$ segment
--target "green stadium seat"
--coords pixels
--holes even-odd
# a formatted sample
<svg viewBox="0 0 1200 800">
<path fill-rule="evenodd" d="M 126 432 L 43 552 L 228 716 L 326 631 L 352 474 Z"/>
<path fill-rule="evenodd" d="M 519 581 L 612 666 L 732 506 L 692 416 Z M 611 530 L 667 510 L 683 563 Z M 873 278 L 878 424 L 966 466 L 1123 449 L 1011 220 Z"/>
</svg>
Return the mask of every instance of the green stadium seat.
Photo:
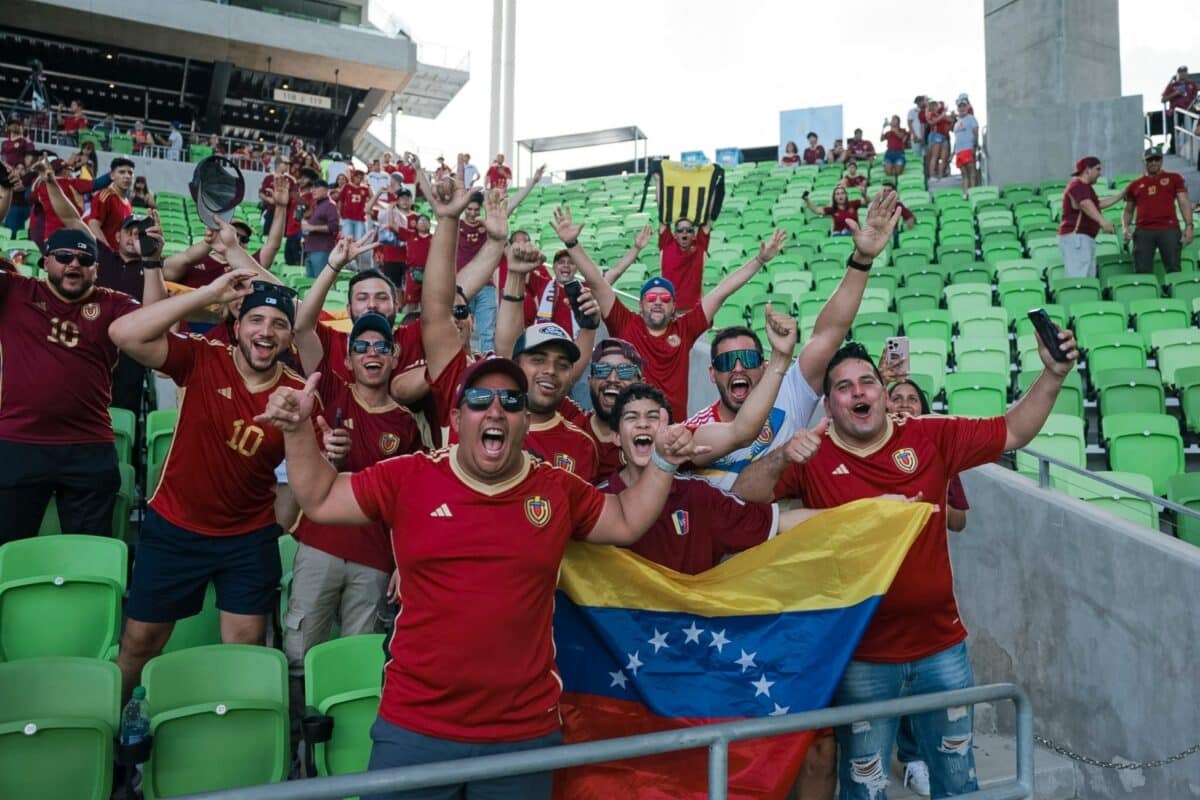
<svg viewBox="0 0 1200 800">
<path fill-rule="evenodd" d="M 1144 368 L 1147 364 L 1146 349 L 1140 336 L 1136 332 L 1125 331 L 1117 333 L 1095 335 L 1086 350 L 1088 372 L 1092 373 L 1121 368 Z"/>
<path fill-rule="evenodd" d="M 713 329 L 718 330 L 733 326 L 744 326 L 746 322 L 745 307 L 736 305 L 726 302 L 723 306 L 718 309 L 713 320 Z"/>
<path fill-rule="evenodd" d="M 133 447 L 136 436 L 136 418 L 132 411 L 121 408 L 111 407 L 109 411 L 112 422 L 119 463 L 132 463 L 132 455 Z"/>
<path fill-rule="evenodd" d="M 958 416 L 971 417 L 989 417 L 1002 415 L 1006 412 L 1009 383 L 1009 374 L 998 374 L 994 372 L 955 372 L 946 376 L 945 385 L 947 413 Z"/>
<path fill-rule="evenodd" d="M 987 372 L 1008 377 L 1010 365 L 1010 357 L 1007 336 L 1003 338 L 973 338 L 961 335 L 954 342 L 954 353 L 957 370 L 967 372 Z"/>
<path fill-rule="evenodd" d="M 992 307 L 992 292 L 989 284 L 956 284 L 947 287 L 943 290 L 946 306 L 953 320 L 958 321 L 966 318 L 980 310 Z"/>
<path fill-rule="evenodd" d="M 1200 366 L 1177 368 L 1174 377 L 1174 385 L 1179 397 L 1179 401 L 1184 419 L 1185 427 L 1194 434 L 1200 434 Z"/>
<path fill-rule="evenodd" d="M 1158 331 L 1190 328 L 1192 321 L 1191 306 L 1184 301 L 1172 298 L 1157 298 L 1145 300 L 1135 300 L 1130 303 L 1130 312 L 1133 318 L 1135 330 L 1142 335 L 1145 342 L 1149 347 L 1154 333 Z"/>
<path fill-rule="evenodd" d="M 1060 473 L 1053 481 L 1055 488 L 1131 522 L 1157 531 L 1159 526 L 1157 509 L 1155 504 L 1129 491 L 1105 484 L 1083 475 L 1074 474 L 1064 475 Z M 1143 494 L 1154 495 L 1152 481 L 1147 475 L 1128 472 L 1098 471 L 1091 474 L 1097 477 L 1106 478 L 1125 485 Z"/>
<path fill-rule="evenodd" d="M 58 798 L 74 800 L 108 800 L 112 791 L 114 744 L 120 725 L 121 673 L 114 663 L 96 659 L 72 657 L 47 657 L 0 664 L 0 798 Z"/>
<path fill-rule="evenodd" d="M 1082 376 L 1078 370 L 1072 370 L 1066 377 L 1057 397 L 1051 413 L 1058 414 L 1066 414 L 1082 419 L 1084 414 L 1084 393 Z M 1035 369 L 1022 369 L 1017 376 L 1017 386 L 1019 394 L 1024 394 L 1037 378 L 1044 372 L 1042 368 Z"/>
<path fill-rule="evenodd" d="M 1097 393 L 1102 426 L 1104 418 L 1113 414 L 1126 413 L 1165 413 L 1164 392 L 1160 373 L 1153 368 L 1113 369 L 1090 374 L 1091 382 Z"/>
<path fill-rule="evenodd" d="M 128 531 L 132 509 L 136 498 L 136 476 L 133 465 L 121 462 L 118 466 L 120 477 L 120 485 L 117 492 L 113 511 L 111 535 L 115 538 L 124 541 L 128 540 Z"/>
<path fill-rule="evenodd" d="M 948 280 L 952 284 L 958 285 L 969 284 L 980 284 L 988 288 L 995 281 L 995 271 L 994 267 L 984 262 L 972 261 L 949 266 Z"/>
<path fill-rule="evenodd" d="M 912 312 L 902 317 L 904 334 L 910 338 L 935 338 L 944 341 L 948 352 L 952 337 L 953 321 L 949 311 L 941 309 L 931 309 Z"/>
<path fill-rule="evenodd" d="M 1194 272 L 1181 272 L 1166 274 L 1164 288 L 1171 298 L 1182 300 L 1190 305 L 1195 298 L 1200 298 L 1200 273 Z"/>
<path fill-rule="evenodd" d="M 1093 336 L 1104 334 L 1122 332 L 1129 328 L 1125 308 L 1121 303 L 1113 301 L 1089 301 L 1076 303 L 1071 309 L 1072 319 L 1071 326 L 1079 345 L 1086 349 Z"/>
<path fill-rule="evenodd" d="M 121 620 L 121 602 L 125 588 L 127 568 L 127 547 L 123 541 L 101 536 L 66 534 L 17 540 L 0 547 L 0 662 L 48 656 L 73 656 L 110 659 L 115 655 Z"/>
<path fill-rule="evenodd" d="M 312 743 L 313 766 L 317 775 L 324 776 L 362 772 L 366 770 L 372 745 L 370 729 L 378 713 L 384 663 L 383 646 L 384 636 L 368 634 L 331 640 L 315 646 L 305 655 L 305 700 L 307 706 L 330 718 L 333 723 L 332 737 L 326 742 Z"/>
<path fill-rule="evenodd" d="M 1157 366 L 1163 377 L 1164 385 L 1175 386 L 1175 371 L 1184 367 L 1200 366 L 1200 332 L 1193 328 L 1183 329 L 1161 330 L 1152 334 L 1152 348 L 1155 352 Z"/>
<path fill-rule="evenodd" d="M 178 651 L 153 658 L 143 672 L 154 742 L 151 758 L 144 766 L 142 788 L 147 799 L 280 782 L 286 778 L 289 764 L 288 678 L 286 657 L 278 650 L 248 645 L 222 644 Z"/>
<path fill-rule="evenodd" d="M 915 338 L 909 335 L 910 359 L 910 373 L 930 376 L 928 382 L 920 385 L 928 391 L 931 401 L 941 393 L 945 385 L 945 377 L 947 373 L 948 342 L 940 338 Z"/>
<path fill-rule="evenodd" d="M 1068 414 L 1051 413 L 1040 431 L 1028 445 L 1027 449 L 1041 455 L 1050 457 L 1079 468 L 1086 468 L 1086 443 L 1082 419 Z M 1023 449 L 1016 454 L 1016 466 L 1018 472 L 1036 479 L 1038 475 L 1038 459 Z M 1051 476 L 1074 475 L 1051 464 Z"/>
<path fill-rule="evenodd" d="M 1200 512 L 1200 473 L 1193 472 L 1175 475 L 1168 479 L 1167 486 L 1167 499 Z M 1183 514 L 1178 514 L 1176 520 L 1176 533 L 1179 539 L 1200 547 L 1200 520 Z"/>
<path fill-rule="evenodd" d="M 947 281 L 948 269 L 941 265 L 925 265 L 909 270 L 901 270 L 905 288 L 920 289 L 936 292 L 939 297 Z"/>
<path fill-rule="evenodd" d="M 852 338 L 859 341 L 866 339 L 872 340 L 896 336 L 900 323 L 899 315 L 891 312 L 875 313 L 860 313 L 855 318 L 852 324 Z"/>
<path fill-rule="evenodd" d="M 1043 271 L 1041 265 L 1031 259 L 1013 259 L 996 262 L 996 274 L 997 282 L 1001 284 L 1017 282 L 1042 281 Z"/>
<path fill-rule="evenodd" d="M 1008 282 L 998 285 L 997 290 L 1000 305 L 1008 312 L 1010 320 L 1014 321 L 1019 329 L 1029 310 L 1045 306 L 1045 285 L 1040 279 L 1031 281 L 1020 281 Z"/>
<path fill-rule="evenodd" d="M 1127 413 L 1110 415 L 1103 418 L 1103 433 L 1106 440 L 1110 467 L 1115 470 L 1135 472 L 1148 475 L 1153 479 L 1154 493 L 1160 495 L 1165 493 L 1167 480 L 1185 468 L 1182 440 L 1177 420 L 1172 416 L 1164 414 Z"/>
<path fill-rule="evenodd" d="M 894 293 L 895 310 L 903 317 L 907 313 L 917 311 L 935 309 L 939 307 L 941 294 L 940 290 L 936 292 L 918 287 L 907 286 L 897 289 Z"/>
<path fill-rule="evenodd" d="M 1158 299 L 1161 293 L 1159 282 L 1153 275 L 1144 275 L 1136 274 L 1116 274 L 1102 279 L 1105 289 L 1112 300 L 1124 304 L 1128 310 L 1132 301 Z"/>
<path fill-rule="evenodd" d="M 1096 278 L 1063 278 L 1059 279 L 1051 279 L 1049 283 L 1051 293 L 1056 304 L 1062 305 L 1068 313 L 1072 313 L 1072 305 L 1076 303 L 1093 302 L 1102 300 L 1100 281 Z"/>
<path fill-rule="evenodd" d="M 1008 347 L 1009 325 L 1009 314 L 1004 308 L 987 307 L 972 310 L 968 316 L 956 318 L 956 323 L 960 337 L 983 339 L 1002 344 L 1007 352 Z"/>
</svg>

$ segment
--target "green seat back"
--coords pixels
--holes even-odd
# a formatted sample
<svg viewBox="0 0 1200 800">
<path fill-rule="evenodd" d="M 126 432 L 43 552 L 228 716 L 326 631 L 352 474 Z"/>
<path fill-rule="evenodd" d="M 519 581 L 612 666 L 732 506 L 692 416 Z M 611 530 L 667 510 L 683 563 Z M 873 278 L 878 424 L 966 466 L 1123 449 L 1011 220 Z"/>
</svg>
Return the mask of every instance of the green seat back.
<svg viewBox="0 0 1200 800">
<path fill-rule="evenodd" d="M 1146 367 L 1146 350 L 1140 335 L 1131 331 L 1124 331 L 1119 333 L 1097 334 L 1092 337 L 1086 350 L 1089 373 L 1095 373 L 1118 368 Z"/>
<path fill-rule="evenodd" d="M 132 463 L 132 452 L 136 434 L 136 418 L 133 412 L 126 409 L 113 407 L 109 409 L 112 422 L 116 448 L 119 461 L 123 463 Z"/>
<path fill-rule="evenodd" d="M 1154 504 L 1130 492 L 1100 482 L 1083 475 L 1070 474 L 1056 479 L 1054 483 L 1055 487 L 1079 499 L 1139 525 L 1158 530 L 1158 513 Z M 1128 472 L 1098 471 L 1093 475 L 1116 481 L 1144 494 L 1154 494 L 1152 483 L 1148 476 Z"/>
<path fill-rule="evenodd" d="M 1112 469 L 1149 475 L 1153 482 L 1155 494 L 1162 495 L 1166 490 L 1166 482 L 1171 476 L 1184 471 L 1183 447 L 1177 421 L 1172 415 L 1160 414 L 1127 413 L 1106 416 L 1103 420 L 1103 432 L 1108 444 L 1109 463 Z"/>
<path fill-rule="evenodd" d="M 1134 320 L 1134 327 L 1143 337 L 1146 344 L 1150 346 L 1153 335 L 1158 331 L 1190 328 L 1192 321 L 1191 307 L 1185 301 L 1173 298 L 1155 298 L 1153 299 L 1132 301 L 1129 307 Z"/>
<path fill-rule="evenodd" d="M 1128 328 L 1126 310 L 1123 304 L 1112 301 L 1089 301 L 1074 304 L 1071 309 L 1073 330 L 1079 344 L 1086 348 L 1092 336 L 1099 334 L 1123 332 Z"/>
<path fill-rule="evenodd" d="M 1082 376 L 1078 370 L 1073 370 L 1067 375 L 1051 410 L 1051 414 L 1064 414 L 1074 416 L 1082 419 L 1084 414 L 1084 392 Z M 1023 394 L 1043 372 L 1042 368 L 1019 371 L 1017 378 L 1018 393 Z"/>
<path fill-rule="evenodd" d="M 989 417 L 1002 415 L 1006 412 L 1009 379 L 1007 374 L 999 375 L 993 372 L 955 372 L 946 376 L 945 387 L 948 414 L 967 417 Z"/>
<path fill-rule="evenodd" d="M 1178 504 L 1183 505 L 1200 513 L 1200 473 L 1193 472 L 1178 474 L 1169 478 L 1167 482 L 1167 498 Z M 1200 519 L 1179 513 L 1176 522 L 1176 529 L 1178 538 L 1200 547 Z"/>
<path fill-rule="evenodd" d="M 1028 449 L 1041 455 L 1048 456 L 1080 468 L 1086 467 L 1086 446 L 1082 419 L 1073 415 L 1052 413 L 1048 417 L 1040 431 L 1028 445 Z M 1018 472 L 1036 478 L 1038 474 L 1038 463 L 1036 457 L 1022 450 L 1017 453 L 1016 465 Z M 1051 473 L 1060 475 L 1064 472 L 1051 465 Z"/>
<path fill-rule="evenodd" d="M 1098 404 L 1102 417 L 1122 413 L 1165 413 L 1164 392 L 1160 374 L 1157 369 L 1145 368 L 1115 369 L 1093 373 L 1091 377 L 1092 383 L 1098 394 Z"/>
<path fill-rule="evenodd" d="M 319 775 L 335 775 L 365 771 L 371 750 L 370 727 L 377 715 L 384 666 L 383 635 L 369 634 L 330 640 L 311 648 L 305 656 L 305 704 L 334 719 L 333 737 L 329 742 L 317 744 L 314 749 L 315 765 Z"/>
</svg>

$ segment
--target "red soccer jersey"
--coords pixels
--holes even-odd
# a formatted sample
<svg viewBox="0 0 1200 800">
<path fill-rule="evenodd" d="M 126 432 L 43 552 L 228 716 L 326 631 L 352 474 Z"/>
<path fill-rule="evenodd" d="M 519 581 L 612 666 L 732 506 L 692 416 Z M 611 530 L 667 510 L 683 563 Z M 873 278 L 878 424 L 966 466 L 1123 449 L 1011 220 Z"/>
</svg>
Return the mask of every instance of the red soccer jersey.
<svg viewBox="0 0 1200 800">
<path fill-rule="evenodd" d="M 866 176 L 859 174 L 852 176 L 844 176 L 843 180 L 847 189 L 863 186 L 867 185 L 867 180 Z"/>
<path fill-rule="evenodd" d="M 487 236 L 482 220 L 478 225 L 472 226 L 462 222 L 459 227 L 456 257 L 456 269 L 461 269 L 481 250 L 486 241 Z"/>
<path fill-rule="evenodd" d="M 201 261 L 190 266 L 179 283 L 192 288 L 201 288 L 210 284 L 230 269 L 228 263 L 217 259 L 210 254 L 203 257 Z M 250 254 L 253 259 L 261 264 L 261 249 Z"/>
<path fill-rule="evenodd" d="M 438 376 L 434 377 L 429 374 L 427 365 L 425 375 L 435 406 L 437 421 L 442 433 L 442 441 L 449 443 L 457 442 L 457 433 L 450 430 L 450 411 L 454 406 L 458 386 L 464 372 L 477 359 L 460 349 Z"/>
<path fill-rule="evenodd" d="M 846 220 L 853 219 L 857 220 L 857 213 L 863 202 L 859 200 L 849 200 L 846 208 L 837 208 L 833 206 L 828 206 L 823 208 L 824 213 L 833 218 L 832 232 L 837 233 L 850 230 Z"/>
<path fill-rule="evenodd" d="M 0 440 L 36 444 L 73 444 L 114 442 L 110 413 L 111 383 L 118 352 L 108 335 L 109 324 L 139 307 L 135 299 L 126 294 L 97 286 L 83 300 L 66 302 L 47 282 L 8 272 L 0 273 L 0 357 Z"/>
<path fill-rule="evenodd" d="M 349 333 L 318 323 L 315 329 L 324 350 L 323 360 L 315 371 L 332 373 L 344 382 L 352 382 L 353 378 L 345 363 L 349 345 Z M 425 360 L 419 320 L 414 322 L 397 326 L 394 332 L 394 341 L 399 347 L 399 356 L 394 374 L 398 374 L 407 370 L 424 364 Z"/>
<path fill-rule="evenodd" d="M 801 161 L 801 156 L 796 154 L 786 154 L 780 160 L 781 165 L 792 166 L 799 164 Z"/>
<path fill-rule="evenodd" d="M 258 530 L 275 523 L 275 468 L 284 458 L 283 434 L 273 426 L 255 424 L 254 417 L 262 413 L 272 392 L 280 385 L 302 390 L 304 378 L 279 364 L 257 384 L 247 384 L 234 363 L 232 348 L 195 335 L 168 334 L 168 356 L 160 369 L 185 390 L 174 437 L 150 506 L 171 524 L 202 535 L 229 536 Z"/>
<path fill-rule="evenodd" d="M 872 450 L 863 450 L 842 444 L 833 431 L 808 461 L 785 468 L 775 488 L 775 498 L 802 497 L 808 508 L 828 508 L 855 500 L 893 493 L 911 496 L 921 491 L 926 501 L 936 504 L 936 510 L 910 549 L 853 657 L 872 662 L 905 662 L 923 658 L 962 641 L 967 636 L 955 602 L 944 512 L 949 479 L 960 471 L 996 460 L 1002 454 L 1006 437 L 1005 418 L 971 419 L 942 416 L 923 416 L 904 419 L 889 418 L 887 438 Z"/>
<path fill-rule="evenodd" d="M 777 505 L 770 503 L 752 503 L 714 487 L 700 476 L 677 474 L 673 480 L 667 500 L 659 516 L 642 537 L 628 549 L 654 562 L 686 574 L 697 574 L 714 567 L 725 557 L 765 542 L 776 532 L 778 521 Z M 627 486 L 618 471 L 598 487 L 605 494 L 619 494 Z"/>
<path fill-rule="evenodd" d="M 342 219 L 366 222 L 366 205 L 371 196 L 370 186 L 362 185 L 347 184 L 340 193 L 339 213 Z"/>
<path fill-rule="evenodd" d="M 1180 174 L 1168 172 L 1160 172 L 1153 176 L 1145 175 L 1131 182 L 1126 188 L 1124 194 L 1125 199 L 1133 202 L 1136 209 L 1136 225 L 1137 229 L 1154 230 L 1178 229 L 1179 225 L 1176 213 L 1177 197 L 1179 193 L 1187 194 L 1186 182 Z"/>
<path fill-rule="evenodd" d="M 686 252 L 681 250 L 675 240 L 670 228 L 664 228 L 660 231 L 659 244 L 661 252 L 661 275 L 675 286 L 675 300 L 677 308 L 690 308 L 701 301 L 703 273 L 705 255 L 709 241 L 709 232 L 702 227 L 697 226 L 692 248 Z"/>
<path fill-rule="evenodd" d="M 43 241 L 48 240 L 51 235 L 63 227 L 61 219 L 54 212 L 45 183 L 38 183 L 31 196 L 33 206 L 41 207 L 44 218 Z M 58 183 L 68 201 L 72 203 L 81 214 L 83 210 L 82 195 L 92 190 L 92 182 L 84 179 L 68 178 L 56 178 Z"/>
<path fill-rule="evenodd" d="M 365 515 L 390 527 L 404 609 L 397 617 L 380 706 L 380 715 L 393 724 L 430 736 L 468 742 L 518 741 L 544 735 L 559 728 L 558 701 L 563 686 L 556 670 L 551 632 L 554 594 L 562 555 L 569 538 L 583 538 L 594 528 L 603 508 L 604 496 L 583 480 L 527 456 L 519 475 L 499 485 L 482 485 L 458 469 L 456 449 L 389 459 L 353 475 L 352 488 Z"/>
<path fill-rule="evenodd" d="M 884 137 L 886 141 L 886 149 L 890 151 L 903 151 L 907 143 L 907 138 L 903 133 L 898 134 L 890 129 L 884 132 Z"/>
<path fill-rule="evenodd" d="M 645 361 L 643 373 L 646 381 L 662 390 L 671 407 L 673 421 L 687 419 L 689 352 L 693 344 L 712 325 L 699 303 L 681 317 L 677 316 L 659 336 L 650 331 L 642 317 L 626 308 L 620 301 L 616 299 L 605 321 L 611 336 L 629 341 Z"/>
<path fill-rule="evenodd" d="M 575 423 L 580 427 L 592 438 L 596 445 L 598 460 L 597 480 L 604 480 L 610 477 L 623 466 L 623 455 L 619 446 L 613 442 L 611 436 L 605 437 L 602 441 L 594 426 L 595 411 L 585 414 L 583 423 Z"/>
<path fill-rule="evenodd" d="M 406 162 L 400 162 L 390 171 L 399 173 L 402 177 L 403 184 L 413 184 L 416 179 L 416 170 L 412 165 Z"/>
<path fill-rule="evenodd" d="M 804 163 L 809 165 L 816 164 L 825 160 L 826 156 L 825 149 L 819 145 L 814 148 L 810 147 L 804 149 L 802 157 Z"/>
<path fill-rule="evenodd" d="M 552 419 L 543 423 L 530 423 L 524 442 L 524 448 L 553 466 L 569 471 L 590 483 L 596 480 L 598 472 L 598 455 L 594 440 L 583 430 L 556 413 Z"/>
<path fill-rule="evenodd" d="M 97 220 L 100 224 L 105 238 L 110 247 L 114 249 L 118 249 L 117 235 L 123 222 L 132 212 L 131 203 L 110 186 L 101 191 L 92 198 L 90 211 L 85 220 Z"/>
<path fill-rule="evenodd" d="M 852 138 L 847 141 L 846 148 L 848 155 L 859 160 L 868 160 L 874 157 L 875 153 L 874 145 L 869 140 L 863 139 L 854 139 Z"/>
<path fill-rule="evenodd" d="M 75 132 L 81 130 L 85 130 L 89 128 L 89 123 L 86 117 L 82 116 L 78 117 L 74 116 L 69 116 L 62 122 L 63 130 L 67 132 Z"/>
<path fill-rule="evenodd" d="M 381 408 L 370 408 L 361 403 L 352 385 L 324 372 L 318 387 L 327 423 L 332 427 L 341 411 L 342 427 L 347 429 L 351 439 L 351 450 L 340 470 L 355 473 L 387 458 L 421 451 L 422 443 L 416 423 L 408 410 L 393 402 Z M 389 573 L 394 569 L 394 562 L 387 528 L 378 522 L 358 527 L 327 526 L 315 522 L 302 515 L 293 532 L 297 540 L 337 557 Z"/>
<path fill-rule="evenodd" d="M 1099 200 L 1092 186 L 1079 179 L 1075 178 L 1070 181 L 1064 191 L 1062 203 L 1062 215 L 1058 233 L 1060 235 L 1076 233 L 1086 235 L 1094 238 L 1100 230 L 1099 224 L 1081 210 L 1082 203 L 1089 199 L 1099 211 Z"/>
<path fill-rule="evenodd" d="M 432 234 L 425 234 L 414 233 L 407 239 L 407 251 L 406 255 L 408 267 L 419 267 L 423 268 L 427 262 Z"/>
<path fill-rule="evenodd" d="M 502 191 L 507 190 L 508 185 L 512 177 L 512 173 L 510 167 L 493 164 L 489 168 L 486 174 L 486 183 L 488 188 L 498 189 Z"/>
<path fill-rule="evenodd" d="M 299 187 L 297 181 L 287 174 L 285 178 L 289 188 L 289 204 L 287 210 L 287 218 L 284 236 L 289 237 L 301 233 L 300 221 L 296 219 L 296 209 L 300 199 Z M 272 173 L 264 177 L 261 186 L 263 190 L 273 189 L 276 176 Z"/>
<path fill-rule="evenodd" d="M 6 166 L 16 167 L 24 164 L 24 156 L 35 152 L 34 142 L 23 136 L 14 139 L 4 138 L 0 143 L 0 158 Z"/>
</svg>

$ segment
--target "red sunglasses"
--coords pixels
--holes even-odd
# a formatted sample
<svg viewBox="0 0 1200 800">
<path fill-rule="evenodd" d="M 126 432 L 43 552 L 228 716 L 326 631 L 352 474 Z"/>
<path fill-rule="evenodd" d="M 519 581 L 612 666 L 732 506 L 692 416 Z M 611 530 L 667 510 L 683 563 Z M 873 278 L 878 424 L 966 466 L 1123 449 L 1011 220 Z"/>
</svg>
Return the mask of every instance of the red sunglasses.
<svg viewBox="0 0 1200 800">
<path fill-rule="evenodd" d="M 643 299 L 651 303 L 659 302 L 665 304 L 672 302 L 672 295 L 668 292 L 665 291 L 657 292 L 650 291 L 643 295 Z"/>
</svg>

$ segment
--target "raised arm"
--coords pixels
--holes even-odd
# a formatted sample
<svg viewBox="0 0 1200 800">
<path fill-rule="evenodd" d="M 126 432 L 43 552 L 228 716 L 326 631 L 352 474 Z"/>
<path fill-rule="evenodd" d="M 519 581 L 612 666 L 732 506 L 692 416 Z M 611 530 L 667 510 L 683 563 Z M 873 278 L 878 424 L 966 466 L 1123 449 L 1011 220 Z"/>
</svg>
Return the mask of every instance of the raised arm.
<svg viewBox="0 0 1200 800">
<path fill-rule="evenodd" d="M 487 238 L 481 250 L 457 272 L 456 283 L 469 301 L 492 279 L 503 256 L 508 235 L 508 216 L 505 197 L 499 191 L 492 191 L 485 194 L 485 215 L 483 221 Z"/>
<path fill-rule="evenodd" d="M 603 275 L 604 281 L 610 285 L 614 285 L 619 278 L 636 260 L 641 251 L 646 247 L 653 235 L 653 229 L 647 224 L 635 236 L 633 246 L 620 258 L 616 264 L 604 271 Z"/>
<path fill-rule="evenodd" d="M 212 250 L 210 244 L 203 240 L 189 246 L 186 250 L 168 256 L 163 262 L 163 272 L 165 280 L 177 282 L 182 281 L 191 267 L 201 262 Z"/>
<path fill-rule="evenodd" d="M 224 255 L 229 265 L 229 269 L 238 270 L 246 270 L 254 272 L 253 280 L 257 280 L 275 284 L 282 284 L 279 278 L 268 271 L 242 247 L 238 237 L 237 229 L 230 224 L 219 218 L 215 218 L 220 225 L 214 245 L 224 248 Z"/>
<path fill-rule="evenodd" d="M 829 418 L 824 418 L 814 429 L 801 429 L 782 447 L 775 448 L 743 469 L 732 487 L 734 493 L 746 500 L 754 502 L 771 502 L 775 500 L 775 487 L 785 468 L 792 464 L 807 461 L 818 449 L 829 425 Z"/>
<path fill-rule="evenodd" d="M 1042 372 L 1022 397 L 1010 407 L 1005 416 L 1007 430 L 1005 450 L 1019 449 L 1027 445 L 1040 431 L 1052 409 L 1066 376 L 1074 367 L 1079 354 L 1073 334 L 1070 330 L 1061 330 L 1058 334 L 1060 348 L 1069 358 L 1064 362 L 1055 361 L 1041 340 L 1037 339 L 1038 349 L 1044 368 Z"/>
<path fill-rule="evenodd" d="M 268 273 L 282 243 L 287 221 L 287 212 L 290 201 L 290 188 L 287 180 L 277 180 L 275 186 L 270 193 L 274 207 L 271 226 L 259 254 L 259 263 Z"/>
<path fill-rule="evenodd" d="M 704 466 L 740 447 L 746 446 L 760 434 L 777 396 L 792 359 L 798 336 L 796 321 L 786 314 L 777 314 L 769 303 L 766 309 L 767 332 L 771 347 L 771 356 L 761 379 L 748 396 L 732 422 L 707 423 L 694 431 L 694 442 L 710 447 L 710 452 L 694 461 L 696 466 Z"/>
<path fill-rule="evenodd" d="M 319 316 L 328 293 L 342 268 L 359 255 L 374 248 L 378 244 L 370 242 L 376 232 L 370 232 L 356 242 L 344 237 L 338 240 L 331 251 L 325 268 L 321 271 L 297 308 L 295 322 L 293 327 L 295 344 L 300 357 L 301 365 L 307 374 L 319 369 L 325 354 L 315 327 L 319 324 Z"/>
<path fill-rule="evenodd" d="M 802 198 L 807 208 L 813 213 L 819 216 L 827 216 L 826 210 L 824 208 L 815 206 L 809 197 L 809 193 L 807 191 L 803 193 Z"/>
<path fill-rule="evenodd" d="M 83 220 L 78 210 L 66 196 L 55 178 L 49 164 L 43 159 L 33 165 L 39 179 L 46 187 L 52 210 L 61 221 L 64 227 L 82 231 L 88 234 L 99 241 L 106 241 L 101 237 L 97 238 L 87 224 Z"/>
<path fill-rule="evenodd" d="M 418 169 L 418 178 L 438 222 L 432 237 L 422 287 L 422 341 L 426 356 L 428 373 L 434 379 L 442 372 L 461 348 L 458 333 L 451 312 L 456 293 L 455 256 L 458 238 L 459 217 L 469 202 L 469 195 L 463 186 L 461 178 L 462 166 L 460 161 L 459 175 L 448 181 L 440 181 L 435 188 L 430 186 L 422 171 Z"/>
<path fill-rule="evenodd" d="M 514 194 L 508 205 L 507 214 L 511 216 L 516 209 L 528 196 L 534 187 L 541 181 L 546 165 L 544 164 L 538 167 L 534 174 L 526 184 Z"/>
<path fill-rule="evenodd" d="M 583 227 L 583 223 L 574 224 L 569 206 L 554 209 L 553 226 L 561 241 L 595 297 L 603 316 L 607 317 L 617 299 L 616 294 L 592 259 L 580 245 L 578 239 Z"/>
<path fill-rule="evenodd" d="M 702 297 L 702 308 L 708 320 L 712 320 L 720 307 L 731 295 L 745 284 L 776 255 L 780 252 L 787 235 L 786 231 L 778 228 L 769 240 L 761 243 L 759 252 L 746 263 L 727 276 L 707 294 Z"/>
<path fill-rule="evenodd" d="M 496 352 L 505 357 L 511 357 L 516 342 L 525 328 L 524 307 L 524 298 L 528 274 L 542 264 L 543 254 L 534 244 L 513 243 L 508 249 L 508 269 L 505 283 L 501 290 L 502 297 L 496 320 L 495 341 Z M 504 299 L 508 297 L 519 297 L 520 301 Z"/>
</svg>

